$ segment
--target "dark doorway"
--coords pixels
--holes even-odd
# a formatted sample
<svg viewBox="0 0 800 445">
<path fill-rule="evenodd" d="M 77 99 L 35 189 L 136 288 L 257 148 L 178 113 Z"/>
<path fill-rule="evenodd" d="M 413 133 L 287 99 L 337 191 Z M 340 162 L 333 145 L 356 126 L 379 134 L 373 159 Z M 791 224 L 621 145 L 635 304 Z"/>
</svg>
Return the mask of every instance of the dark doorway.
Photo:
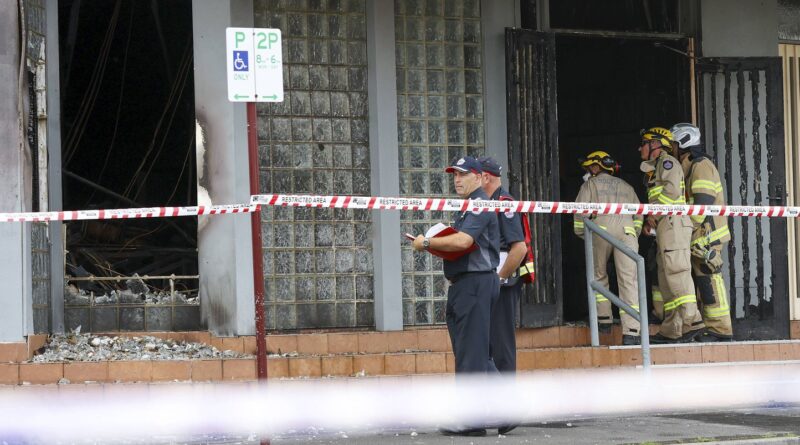
<svg viewBox="0 0 800 445">
<path fill-rule="evenodd" d="M 620 176 L 634 187 L 642 201 L 646 203 L 646 194 L 639 168 L 640 161 L 638 147 L 640 129 L 655 126 L 669 127 L 677 122 L 690 120 L 690 59 L 666 47 L 685 52 L 689 41 L 556 34 L 556 52 L 560 192 L 562 201 L 574 201 L 582 182 L 583 172 L 577 162 L 577 158 L 596 150 L 608 151 L 622 166 Z M 561 216 L 563 254 L 561 259 L 565 321 L 585 320 L 588 316 L 583 241 L 574 235 L 571 216 Z M 645 258 L 648 265 L 655 264 L 646 257 L 652 240 L 642 237 L 640 241 L 640 252 Z"/>
<path fill-rule="evenodd" d="M 63 205 L 65 210 L 196 205 L 197 200 L 196 174 L 192 24 L 191 0 L 156 1 L 124 0 L 109 1 L 61 0 L 59 4 L 59 22 L 62 135 Z M 160 276 L 189 276 L 197 274 L 197 222 L 195 217 L 73 222 L 66 225 L 66 273 L 71 276 L 93 275 L 101 277 L 141 275 Z M 99 329 L 190 329 L 198 321 L 176 321 L 174 311 L 167 317 L 163 311 L 148 326 L 149 315 L 144 308 L 146 291 L 169 291 L 170 283 L 146 280 L 144 289 L 140 285 L 142 309 L 125 313 L 106 310 L 103 321 L 92 318 L 102 316 L 94 307 L 94 297 L 88 298 L 91 309 L 70 311 L 70 298 L 76 291 L 67 292 L 66 329 L 81 325 L 84 331 Z M 76 288 L 99 295 L 129 287 L 124 281 L 73 282 Z M 197 280 L 172 282 L 186 296 L 196 295 Z M 85 301 L 77 297 L 72 303 Z"/>
</svg>

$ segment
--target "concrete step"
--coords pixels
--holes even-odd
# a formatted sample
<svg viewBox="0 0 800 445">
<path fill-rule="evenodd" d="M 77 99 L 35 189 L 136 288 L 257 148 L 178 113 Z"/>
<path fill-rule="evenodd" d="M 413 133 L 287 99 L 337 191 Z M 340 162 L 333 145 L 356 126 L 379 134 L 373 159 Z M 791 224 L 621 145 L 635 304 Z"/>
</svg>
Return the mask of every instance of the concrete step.
<svg viewBox="0 0 800 445">
<path fill-rule="evenodd" d="M 239 380 L 248 381 L 256 379 L 256 359 L 223 359 L 211 360 L 67 362 L 63 363 L 0 363 L 0 384 L 52 384 L 66 378 L 70 383 L 97 382 L 223 381 Z M 268 371 L 269 378 L 308 378 L 360 376 L 447 374 L 454 372 L 454 358 L 451 352 L 418 351 L 412 352 L 309 354 L 286 356 L 269 356 Z M 800 341 L 750 342 L 719 344 L 657 345 L 650 350 L 654 365 L 690 365 L 695 364 L 794 361 L 800 360 Z M 586 347 L 522 349 L 518 351 L 518 370 L 525 371 L 556 369 L 605 367 L 630 367 L 642 364 L 640 347 L 603 346 L 598 348 Z"/>
<path fill-rule="evenodd" d="M 454 361 L 446 328 L 410 329 L 400 332 L 316 332 L 292 334 L 267 334 L 268 374 L 270 378 L 317 378 L 329 376 L 361 376 L 446 374 L 454 372 Z M 0 344 L 0 385 L 57 383 L 64 378 L 72 383 L 91 382 L 130 382 L 256 380 L 256 359 L 231 359 L 209 360 L 74 362 L 60 363 L 32 363 L 28 361 L 35 351 L 44 344 L 44 336 L 32 336 L 27 343 Z M 584 326 L 561 326 L 548 328 L 518 330 L 518 370 L 525 371 L 547 369 L 638 366 L 642 363 L 640 348 L 635 346 L 619 346 L 613 343 L 620 338 L 618 330 L 601 338 L 606 345 L 594 348 L 589 346 L 588 329 Z M 711 344 L 653 345 L 650 350 L 654 365 L 685 365 L 711 363 L 800 360 L 800 340 Z M 231 337 L 215 337 L 206 332 L 132 332 L 123 334 L 133 336 L 149 335 L 164 338 L 205 343 L 224 350 L 255 354 L 255 336 Z"/>
</svg>

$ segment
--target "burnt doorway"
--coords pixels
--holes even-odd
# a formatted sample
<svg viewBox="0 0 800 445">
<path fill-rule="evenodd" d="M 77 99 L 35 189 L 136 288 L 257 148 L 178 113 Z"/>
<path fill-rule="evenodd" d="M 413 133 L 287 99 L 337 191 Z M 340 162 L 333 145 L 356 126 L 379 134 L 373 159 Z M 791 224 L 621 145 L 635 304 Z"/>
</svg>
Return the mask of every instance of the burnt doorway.
<svg viewBox="0 0 800 445">
<path fill-rule="evenodd" d="M 197 201 L 192 30 L 192 5 L 190 0 L 158 1 L 117 0 L 113 1 L 63 0 L 58 1 L 59 27 L 63 210 L 196 205 Z M 65 328 L 87 331 L 147 330 L 187 330 L 201 327 L 197 299 L 197 221 L 195 217 L 71 222 L 66 225 L 66 275 L 74 277 L 65 290 Z M 180 277 L 169 279 L 110 279 L 135 276 Z M 107 278 L 103 280 L 86 279 L 91 276 Z"/>
<path fill-rule="evenodd" d="M 638 147 L 640 129 L 655 126 L 669 127 L 676 122 L 691 121 L 691 83 L 689 58 L 684 55 L 689 45 L 688 39 L 679 39 L 614 37 L 573 33 L 560 33 L 555 38 L 556 52 L 559 158 L 558 174 L 561 200 L 573 202 L 583 181 L 583 171 L 577 162 L 578 158 L 596 150 L 607 151 L 622 165 L 620 176 L 634 187 L 642 202 L 646 202 L 646 192 L 639 169 L 640 161 Z M 588 318 L 583 240 L 574 235 L 571 216 L 560 216 L 562 256 L 555 256 L 562 271 L 564 321 L 579 321 Z M 645 256 L 647 267 L 654 267 L 656 261 L 647 259 L 653 239 L 640 237 L 640 254 Z M 615 279 L 611 268 L 611 290 L 616 293 Z"/>
</svg>

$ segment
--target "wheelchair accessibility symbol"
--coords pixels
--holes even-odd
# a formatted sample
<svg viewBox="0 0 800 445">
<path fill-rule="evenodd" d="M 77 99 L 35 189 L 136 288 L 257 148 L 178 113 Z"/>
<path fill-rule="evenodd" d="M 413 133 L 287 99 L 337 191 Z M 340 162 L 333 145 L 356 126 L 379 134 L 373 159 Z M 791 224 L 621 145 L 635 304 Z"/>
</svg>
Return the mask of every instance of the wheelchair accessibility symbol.
<svg viewBox="0 0 800 445">
<path fill-rule="evenodd" d="M 249 71 L 248 55 L 248 51 L 233 51 L 233 65 L 234 71 Z"/>
</svg>

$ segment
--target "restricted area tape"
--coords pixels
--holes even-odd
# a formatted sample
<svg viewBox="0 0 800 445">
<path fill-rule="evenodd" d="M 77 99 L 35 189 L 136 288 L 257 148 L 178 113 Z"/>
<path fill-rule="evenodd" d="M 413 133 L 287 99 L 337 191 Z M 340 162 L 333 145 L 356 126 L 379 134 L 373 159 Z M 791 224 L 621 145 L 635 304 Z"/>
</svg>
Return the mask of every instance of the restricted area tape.
<svg viewBox="0 0 800 445">
<path fill-rule="evenodd" d="M 632 215 L 693 215 L 797 218 L 800 214 L 800 207 L 766 206 L 725 206 L 703 205 L 671 205 L 608 203 L 588 203 L 533 201 L 503 201 L 424 198 L 402 198 L 380 197 L 296 195 L 274 194 L 264 194 L 251 196 L 251 203 L 266 206 L 279 206 L 329 208 L 389 210 L 420 210 L 449 211 L 538 213 L 559 214 L 609 214 Z"/>
<path fill-rule="evenodd" d="M 174 207 L 159 207 L 41 212 L 0 213 L 0 222 L 30 222 L 149 218 L 229 214 L 254 212 L 261 206 L 305 207 L 328 208 L 389 210 L 413 210 L 491 212 L 565 214 L 675 215 L 696 215 L 746 217 L 776 217 L 795 218 L 800 217 L 800 207 L 768 206 L 661 205 L 651 204 L 558 202 L 540 201 L 505 201 L 432 198 L 410 198 L 382 197 L 264 194 L 251 196 L 250 204 Z"/>
<path fill-rule="evenodd" d="M 253 212 L 257 210 L 257 204 L 233 204 L 231 205 L 197 206 L 179 207 L 158 207 L 115 209 L 87 210 L 47 212 L 0 213 L 0 222 L 31 222 L 54 221 L 89 220 L 119 219 L 150 218 L 207 215 L 242 213 Z"/>
</svg>

